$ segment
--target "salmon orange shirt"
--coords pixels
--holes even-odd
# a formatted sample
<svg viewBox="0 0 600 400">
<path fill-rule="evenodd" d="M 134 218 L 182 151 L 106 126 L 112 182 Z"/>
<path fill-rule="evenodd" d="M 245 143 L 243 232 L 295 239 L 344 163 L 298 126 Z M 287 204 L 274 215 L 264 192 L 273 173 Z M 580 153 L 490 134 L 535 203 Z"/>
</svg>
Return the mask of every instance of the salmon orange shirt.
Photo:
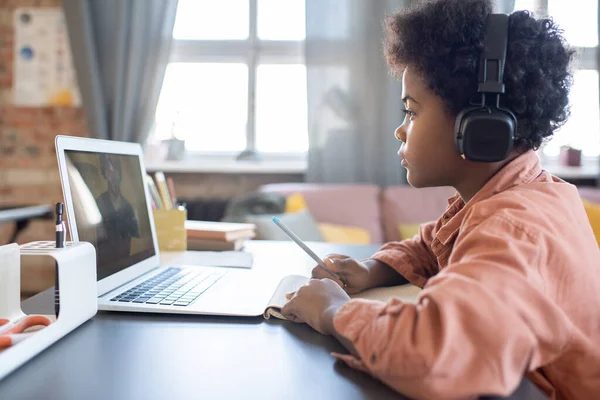
<svg viewBox="0 0 600 400">
<path fill-rule="evenodd" d="M 530 151 L 507 163 L 466 205 L 458 195 L 450 199 L 447 211 L 438 221 L 423 225 L 418 235 L 411 239 L 386 244 L 372 257 L 390 266 L 415 285 L 423 287 L 416 305 L 393 299 L 386 303 L 364 300 L 352 300 L 340 309 L 333 320 L 337 332 L 352 342 L 359 356 L 335 355 L 352 366 L 366 371 L 402 393 L 411 397 L 443 399 L 467 398 L 482 394 L 508 395 L 515 390 L 523 376 L 527 376 L 553 399 L 600 399 L 600 252 L 576 187 L 561 180 L 542 170 L 536 152 Z"/>
</svg>

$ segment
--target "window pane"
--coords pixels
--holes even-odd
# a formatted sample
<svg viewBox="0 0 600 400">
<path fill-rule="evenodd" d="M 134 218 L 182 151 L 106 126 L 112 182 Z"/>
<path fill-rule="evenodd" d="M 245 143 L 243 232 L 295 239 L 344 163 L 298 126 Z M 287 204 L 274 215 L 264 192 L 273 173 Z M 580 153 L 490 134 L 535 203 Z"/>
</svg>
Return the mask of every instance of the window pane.
<svg viewBox="0 0 600 400">
<path fill-rule="evenodd" d="M 256 120 L 256 142 L 257 150 L 261 152 L 306 152 L 308 148 L 306 70 L 305 65 L 259 65 L 257 69 Z"/>
<path fill-rule="evenodd" d="M 308 36 L 313 40 L 323 40 L 327 41 L 344 40 L 348 40 L 357 33 L 357 28 L 353 26 L 353 21 L 360 20 L 361 16 L 360 10 L 369 8 L 368 1 L 358 1 L 320 0 L 318 1 L 309 1 L 306 7 L 309 11 L 310 19 L 307 19 L 305 23 Z M 335 18 L 330 17 L 335 15 Z"/>
<path fill-rule="evenodd" d="M 596 156 L 600 155 L 600 116 L 599 91 L 598 87 L 599 83 L 599 78 L 598 71 L 594 70 L 580 70 L 575 73 L 574 78 L 574 83 L 570 95 L 571 116 L 567 123 L 559 130 L 556 133 L 553 138 L 544 149 L 544 154 L 550 156 L 558 156 L 562 145 L 568 145 L 583 150 L 584 156 Z"/>
<path fill-rule="evenodd" d="M 265 40 L 305 40 L 305 0 L 258 0 L 257 7 L 257 33 L 259 38 Z"/>
<path fill-rule="evenodd" d="M 526 10 L 534 12 L 537 14 L 538 10 L 539 1 L 537 0 L 516 0 L 514 6 L 514 11 L 522 10 Z"/>
<path fill-rule="evenodd" d="M 246 64 L 192 63 L 172 63 L 168 65 L 156 113 L 156 136 L 160 139 L 168 138 L 173 131 L 174 136 L 186 140 L 186 149 L 194 151 L 221 152 L 238 152 L 244 150 L 246 143 L 247 108 L 248 88 L 248 69 Z"/>
<path fill-rule="evenodd" d="M 580 47 L 594 47 L 598 45 L 598 35 L 597 31 L 598 15 L 598 0 L 548 0 L 548 13 L 564 32 L 567 41 L 573 46 Z M 515 0 L 514 10 L 527 10 L 532 11 L 539 17 L 540 7 L 544 2 L 539 0 Z M 546 12 L 540 11 L 545 15 Z"/>
<path fill-rule="evenodd" d="M 203 40 L 243 40 L 248 38 L 249 34 L 249 0 L 179 0 L 173 34 L 174 39 Z"/>
<path fill-rule="evenodd" d="M 548 14 L 553 17 L 554 21 L 563 29 L 567 40 L 571 45 L 581 47 L 593 47 L 598 45 L 598 0 L 572 0 L 568 1 L 562 0 L 548 0 Z"/>
</svg>

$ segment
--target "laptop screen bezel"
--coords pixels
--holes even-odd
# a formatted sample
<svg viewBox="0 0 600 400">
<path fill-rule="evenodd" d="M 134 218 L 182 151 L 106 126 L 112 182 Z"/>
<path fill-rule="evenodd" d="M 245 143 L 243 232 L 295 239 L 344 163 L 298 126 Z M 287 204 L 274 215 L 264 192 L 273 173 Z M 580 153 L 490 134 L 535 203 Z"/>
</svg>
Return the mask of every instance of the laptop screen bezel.
<svg viewBox="0 0 600 400">
<path fill-rule="evenodd" d="M 134 279 L 159 266 L 160 262 L 160 256 L 151 205 L 149 190 L 145 181 L 146 171 L 143 161 L 143 152 L 140 144 L 85 138 L 64 136 L 58 135 L 55 141 L 60 177 L 67 217 L 68 232 L 72 241 L 79 242 L 79 236 L 74 212 L 73 199 L 70 186 L 65 151 L 75 151 L 133 156 L 138 158 L 144 190 L 145 199 L 151 232 L 154 251 L 154 255 L 102 279 L 97 282 L 98 297 Z"/>
</svg>

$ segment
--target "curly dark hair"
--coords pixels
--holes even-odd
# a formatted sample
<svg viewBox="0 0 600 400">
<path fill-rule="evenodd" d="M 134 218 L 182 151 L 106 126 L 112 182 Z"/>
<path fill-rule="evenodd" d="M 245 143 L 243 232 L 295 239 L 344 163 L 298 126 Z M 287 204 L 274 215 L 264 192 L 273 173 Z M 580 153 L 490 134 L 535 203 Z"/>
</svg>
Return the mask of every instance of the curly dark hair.
<svg viewBox="0 0 600 400">
<path fill-rule="evenodd" d="M 384 43 L 384 53 L 392 72 L 399 76 L 408 65 L 426 81 L 429 88 L 443 100 L 448 111 L 454 115 L 469 105 L 477 92 L 479 59 L 483 46 L 486 18 L 492 11 L 490 0 L 438 0 L 422 2 L 412 8 L 395 13 L 386 19 L 385 26 L 387 34 Z M 561 30 L 550 18 L 535 19 L 529 11 L 518 11 L 509 15 L 507 58 L 504 73 L 505 92 L 500 103 L 511 110 L 517 118 L 517 131 L 514 143 L 516 149 L 522 151 L 539 148 L 543 141 L 567 120 L 569 115 L 568 95 L 572 82 L 572 72 L 569 66 L 576 52 L 566 43 Z"/>
</svg>

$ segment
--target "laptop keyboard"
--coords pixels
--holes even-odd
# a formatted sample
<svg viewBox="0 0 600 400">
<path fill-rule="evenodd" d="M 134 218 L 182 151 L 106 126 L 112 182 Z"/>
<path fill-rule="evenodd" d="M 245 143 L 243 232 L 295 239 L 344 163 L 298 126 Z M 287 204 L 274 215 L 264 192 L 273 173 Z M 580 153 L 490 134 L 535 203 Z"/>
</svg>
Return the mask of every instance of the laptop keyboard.
<svg viewBox="0 0 600 400">
<path fill-rule="evenodd" d="M 173 268 L 168 268 L 167 270 L 110 299 L 110 301 L 130 303 L 139 303 L 165 305 L 188 306 L 222 277 L 227 272 L 219 271 L 204 271 L 197 268 L 189 268 L 185 269 Z"/>
</svg>

